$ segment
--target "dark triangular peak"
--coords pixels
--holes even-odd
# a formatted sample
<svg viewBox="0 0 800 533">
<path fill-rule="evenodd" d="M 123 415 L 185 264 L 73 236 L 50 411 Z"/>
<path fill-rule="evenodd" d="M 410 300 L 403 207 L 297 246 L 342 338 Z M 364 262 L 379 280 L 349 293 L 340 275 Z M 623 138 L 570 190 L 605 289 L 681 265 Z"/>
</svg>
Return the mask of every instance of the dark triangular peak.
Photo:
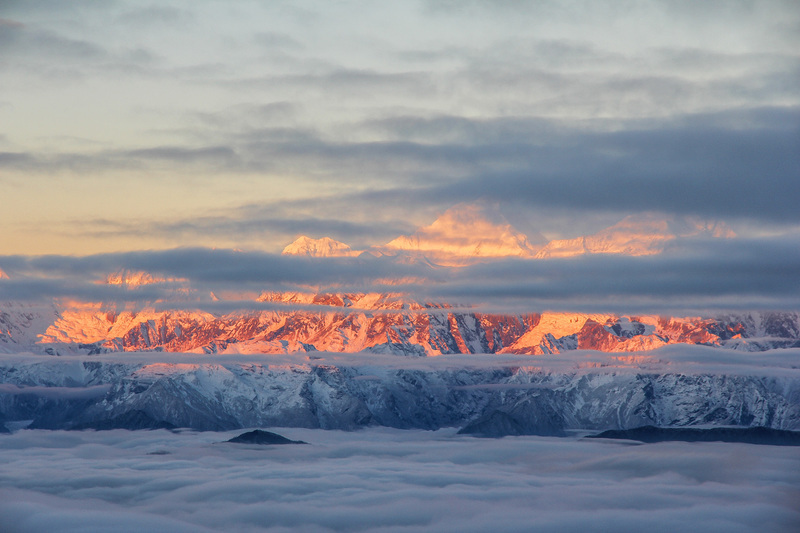
<svg viewBox="0 0 800 533">
<path fill-rule="evenodd" d="M 257 430 L 246 432 L 225 442 L 233 443 L 266 445 L 299 444 L 307 444 L 305 441 L 296 441 L 288 439 L 278 434 L 262 430 Z"/>
</svg>

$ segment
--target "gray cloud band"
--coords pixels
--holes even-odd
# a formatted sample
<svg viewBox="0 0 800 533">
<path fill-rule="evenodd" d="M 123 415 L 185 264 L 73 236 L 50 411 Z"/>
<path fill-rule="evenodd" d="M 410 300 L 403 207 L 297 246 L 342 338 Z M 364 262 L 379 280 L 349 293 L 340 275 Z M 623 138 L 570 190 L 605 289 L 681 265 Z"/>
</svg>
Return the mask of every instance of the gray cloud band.
<svg viewBox="0 0 800 533">
<path fill-rule="evenodd" d="M 13 279 L 0 280 L 0 299 L 38 300 L 56 297 L 71 297 L 96 301 L 162 301 L 162 305 L 194 306 L 198 295 L 207 300 L 208 291 L 310 290 L 344 292 L 405 292 L 416 300 L 482 305 L 490 308 L 625 310 L 727 309 L 755 308 L 800 309 L 800 239 L 785 237 L 769 240 L 694 240 L 658 256 L 632 257 L 600 254 L 562 259 L 532 260 L 504 260 L 461 268 L 434 268 L 424 263 L 404 263 L 384 258 L 308 258 L 226 250 L 186 249 L 87 256 L 0 257 L 0 265 Z M 119 286 L 97 284 L 98 280 L 119 269 L 142 270 L 172 280 L 129 290 Z M 180 291 L 188 285 L 194 292 Z"/>
<path fill-rule="evenodd" d="M 441 130 L 462 132 L 457 143 L 435 135 L 432 142 L 401 141 L 336 143 L 320 137 L 266 141 L 261 131 L 240 134 L 235 138 L 219 139 L 221 144 L 195 147 L 157 146 L 134 151 L 87 154 L 60 154 L 0 153 L 0 166 L 28 170 L 78 169 L 89 172 L 119 168 L 144 168 L 155 162 L 180 166 L 203 164 L 233 172 L 282 172 L 296 167 L 326 169 L 330 181 L 342 183 L 344 191 L 339 198 L 310 198 L 301 203 L 310 206 L 332 201 L 341 206 L 358 202 L 368 212 L 379 213 L 366 201 L 449 207 L 452 203 L 482 198 L 513 203 L 521 208 L 557 208 L 622 212 L 654 210 L 673 213 L 797 223 L 800 217 L 796 207 L 800 202 L 800 108 L 760 108 L 655 121 L 629 121 L 616 131 L 592 132 L 569 127 L 556 121 L 505 119 L 482 121 L 455 117 L 431 121 L 414 117 L 382 123 L 382 127 L 407 139 L 419 133 Z M 204 230 L 202 218 L 175 223 L 172 232 Z M 327 205 L 328 213 L 320 218 L 338 218 L 344 234 L 348 229 L 347 215 Z M 371 186 L 354 188 L 353 175 L 368 176 Z M 231 222 L 244 226 L 249 220 L 238 213 L 230 215 Z M 388 179 L 403 181 L 403 188 L 389 186 Z M 286 224 L 303 225 L 296 217 L 286 217 Z M 387 168 L 403 168 L 400 176 L 391 170 L 386 178 Z"/>
</svg>

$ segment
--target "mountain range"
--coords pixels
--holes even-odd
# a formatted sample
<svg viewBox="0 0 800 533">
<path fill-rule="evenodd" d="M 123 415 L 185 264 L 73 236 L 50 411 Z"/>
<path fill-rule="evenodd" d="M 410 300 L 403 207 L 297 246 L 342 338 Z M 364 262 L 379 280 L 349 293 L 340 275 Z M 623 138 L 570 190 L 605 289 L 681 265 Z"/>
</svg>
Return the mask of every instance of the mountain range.
<svg viewBox="0 0 800 533">
<path fill-rule="evenodd" d="M 149 350 L 192 353 L 281 353 L 310 351 L 355 352 L 365 351 L 428 356 L 453 353 L 503 353 L 540 355 L 582 349 L 616 352 L 649 350 L 674 343 L 697 344 L 751 351 L 800 346 L 800 314 L 795 312 L 756 312 L 703 317 L 628 316 L 613 314 L 557 313 L 487 314 L 435 302 L 417 301 L 402 293 L 318 293 L 311 290 L 304 292 L 263 292 L 256 300 L 270 305 L 269 310 L 241 311 L 217 314 L 195 309 L 169 310 L 120 308 L 115 304 L 55 301 L 43 306 L 10 301 L 0 305 L 0 352 L 67 353 L 100 353 Z M 607 253 L 637 255 L 659 254 L 670 242 L 693 237 L 726 238 L 734 235 L 726 225 L 689 218 L 678 219 L 646 215 L 628 217 L 610 228 L 576 239 L 546 241 L 539 235 L 532 241 L 512 227 L 499 212 L 484 204 L 463 204 L 450 209 L 430 225 L 377 247 L 359 251 L 329 238 L 315 239 L 300 237 L 282 253 L 319 257 L 367 255 L 394 261 L 421 261 L 433 268 L 457 268 L 473 262 L 512 257 L 536 260 L 580 254 Z M 131 289 L 154 283 L 171 282 L 180 291 L 191 292 L 188 281 L 123 270 L 109 275 L 101 282 Z"/>
<path fill-rule="evenodd" d="M 209 430 L 262 427 L 301 427 L 351 430 L 367 426 L 430 429 L 461 426 L 464 433 L 493 437 L 508 435 L 562 435 L 570 429 L 598 430 L 635 428 L 646 425 L 665 426 L 758 426 L 793 430 L 800 429 L 800 381 L 795 370 L 788 369 L 748 372 L 692 372 L 681 366 L 658 362 L 657 357 L 643 364 L 607 359 L 605 364 L 564 365 L 560 370 L 548 364 L 527 365 L 524 361 L 489 361 L 495 356 L 476 356 L 476 365 L 457 361 L 421 360 L 376 356 L 353 357 L 347 360 L 311 356 L 289 363 L 267 359 L 240 361 L 222 358 L 215 361 L 159 361 L 156 354 L 130 357 L 0 357 L 0 427 L 24 423 L 40 429 L 150 429 L 180 427 Z"/>
<path fill-rule="evenodd" d="M 287 309 L 235 312 L 218 315 L 199 310 L 121 310 L 99 303 L 64 306 L 56 303 L 38 306 L 11 302 L 0 307 L 0 353 L 24 352 L 62 354 L 82 354 L 151 350 L 190 353 L 284 353 L 310 351 L 390 353 L 425 356 L 455 353 L 504 353 L 542 355 L 580 349 L 620 352 L 649 350 L 676 343 L 695 344 L 750 351 L 800 346 L 800 312 L 753 312 L 707 318 L 693 317 L 623 316 L 608 314 L 555 313 L 485 314 L 411 301 L 398 294 L 368 294 L 263 293 L 259 299 Z"/>
<path fill-rule="evenodd" d="M 456 425 L 466 434 L 494 437 L 508 435 L 562 435 L 573 429 L 627 429 L 642 426 L 762 426 L 777 429 L 800 429 L 800 383 L 792 366 L 753 371 L 761 354 L 746 356 L 747 370 L 725 367 L 707 371 L 697 364 L 662 362 L 658 355 L 678 343 L 712 361 L 733 357 L 731 350 L 753 352 L 800 347 L 800 312 L 745 312 L 702 317 L 679 317 L 593 313 L 483 313 L 442 302 L 421 301 L 403 293 L 308 291 L 263 292 L 255 299 L 263 309 L 218 313 L 195 309 L 135 308 L 113 303 L 55 300 L 46 304 L 0 302 L 0 413 L 0 430 L 25 426 L 54 429 L 141 429 L 187 427 L 202 430 L 281 426 L 353 429 L 371 425 L 432 429 Z M 682 239 L 732 237 L 725 224 L 645 215 L 633 216 L 597 233 L 566 240 L 551 240 L 523 235 L 497 213 L 477 205 L 461 205 L 448 211 L 429 226 L 362 251 L 329 238 L 298 237 L 283 253 L 310 257 L 378 257 L 385 261 L 414 262 L 446 272 L 479 262 L 510 258 L 539 261 L 585 254 L 653 255 Z M 133 291 L 152 284 L 168 284 L 182 295 L 194 294 L 189 281 L 122 269 L 97 281 Z M 594 364 L 579 350 L 627 352 Z M 444 354 L 469 354 L 470 363 L 450 364 Z M 344 363 L 324 352 L 357 352 L 350 363 Z M 0 284 L 8 277 L 0 270 Z"/>
</svg>

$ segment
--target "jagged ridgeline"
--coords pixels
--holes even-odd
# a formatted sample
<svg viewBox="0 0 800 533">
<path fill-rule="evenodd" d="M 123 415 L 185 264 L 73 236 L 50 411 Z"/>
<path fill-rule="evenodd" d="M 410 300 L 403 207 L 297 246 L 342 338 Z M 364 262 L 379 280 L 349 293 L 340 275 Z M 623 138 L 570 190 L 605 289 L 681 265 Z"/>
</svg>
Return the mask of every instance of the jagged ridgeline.
<svg viewBox="0 0 800 533">
<path fill-rule="evenodd" d="M 568 313 L 488 314 L 461 311 L 412 301 L 393 294 L 323 294 L 271 293 L 262 295 L 261 300 L 285 304 L 301 304 L 301 308 L 273 311 L 237 312 L 220 315 L 199 311 L 116 311 L 95 303 L 73 308 L 17 304 L 0 307 L 0 352 L 13 353 L 88 354 L 152 350 L 193 353 L 285 353 L 316 351 L 389 353 L 418 356 L 461 353 L 549 354 L 581 349 L 620 352 L 649 350 L 676 343 L 704 345 L 751 351 L 800 346 L 800 312 L 745 313 L 704 318 L 687 318 Z"/>
<path fill-rule="evenodd" d="M 707 345 L 750 351 L 800 346 L 800 314 L 795 312 L 753 313 L 699 317 L 678 317 L 569 313 L 486 314 L 415 299 L 400 293 L 265 292 L 258 298 L 270 311 L 215 313 L 193 310 L 189 302 L 181 310 L 123 309 L 100 302 L 62 302 L 44 306 L 10 302 L 0 303 L 0 352 L 12 353 L 87 354 L 154 350 L 191 353 L 289 353 L 315 351 L 387 353 L 418 356 L 460 353 L 548 354 L 583 349 L 617 352 L 649 350 L 676 343 Z M 433 270 L 507 258 L 535 261 L 589 254 L 655 255 L 662 252 L 668 243 L 687 238 L 729 238 L 734 234 L 724 224 L 690 218 L 667 218 L 654 215 L 634 215 L 595 234 L 564 240 L 547 241 L 540 235 L 524 235 L 512 226 L 494 206 L 479 203 L 454 206 L 431 224 L 382 245 L 359 250 L 327 237 L 316 239 L 302 236 L 285 248 L 283 253 L 313 258 L 367 256 L 364 260 L 415 262 Z M 133 291 L 152 283 L 170 284 L 181 297 L 194 294 L 187 280 L 162 278 L 148 273 L 122 270 L 108 276 L 103 282 Z"/>
<path fill-rule="evenodd" d="M 800 346 L 800 312 L 750 312 L 702 317 L 678 317 L 576 313 L 480 313 L 442 303 L 422 301 L 397 292 L 303 292 L 263 292 L 257 299 L 261 310 L 217 313 L 195 310 L 122 309 L 102 302 L 6 303 L 0 304 L 0 352 L 5 352 L 0 369 L 0 426 L 32 421 L 29 427 L 75 429 L 165 429 L 185 427 L 207 430 L 284 426 L 349 429 L 373 425 L 429 429 L 457 427 L 470 436 L 561 435 L 572 429 L 626 429 L 644 426 L 762 426 L 777 429 L 800 428 L 800 382 L 781 354 L 792 357 Z M 687 219 L 629 218 L 594 235 L 546 243 L 518 233 L 505 219 L 472 206 L 459 206 L 417 232 L 364 251 L 330 239 L 299 238 L 283 252 L 314 257 L 370 256 L 362 260 L 418 262 L 430 269 L 458 269 L 473 262 L 507 258 L 536 261 L 589 253 L 649 255 L 663 252 L 665 244 L 685 236 L 730 237 L 725 226 Z M 119 271 L 103 281 L 131 291 L 152 283 L 170 285 L 183 296 L 193 292 L 185 279 L 166 279 L 144 272 Z M 751 365 L 742 373 L 719 368 L 706 372 L 697 360 L 682 366 L 682 355 L 699 352 L 704 359 L 715 360 L 710 352 Z M 574 350 L 636 353 L 587 364 L 586 353 Z M 355 364 L 342 363 L 325 352 L 358 353 Z M 659 356 L 680 351 L 676 365 L 659 363 Z M 428 357 L 446 354 L 471 354 L 458 359 Z M 782 360 L 769 370 L 757 361 Z M 732 350 L 755 352 L 775 350 L 766 354 L 733 354 Z M 30 353 L 76 357 L 30 357 Z M 173 355 L 129 352 L 179 352 Z"/>
<path fill-rule="evenodd" d="M 457 427 L 467 434 L 482 436 L 527 435 L 562 435 L 570 429 L 627 429 L 645 426 L 755 426 L 800 430 L 800 381 L 794 369 L 755 370 L 752 375 L 722 372 L 685 373 L 669 365 L 616 364 L 564 369 L 493 363 L 494 356 L 476 356 L 484 366 L 454 365 L 440 359 L 413 360 L 388 356 L 354 357 L 350 364 L 312 360 L 290 364 L 244 363 L 152 363 L 153 354 L 137 355 L 139 362 L 125 362 L 116 358 L 46 357 L 7 356 L 0 361 L 0 426 L 9 421 L 31 421 L 30 428 L 57 429 L 163 429 L 186 427 L 202 430 L 228 430 L 242 428 L 297 427 L 351 430 L 367 426 L 430 429 Z"/>
</svg>

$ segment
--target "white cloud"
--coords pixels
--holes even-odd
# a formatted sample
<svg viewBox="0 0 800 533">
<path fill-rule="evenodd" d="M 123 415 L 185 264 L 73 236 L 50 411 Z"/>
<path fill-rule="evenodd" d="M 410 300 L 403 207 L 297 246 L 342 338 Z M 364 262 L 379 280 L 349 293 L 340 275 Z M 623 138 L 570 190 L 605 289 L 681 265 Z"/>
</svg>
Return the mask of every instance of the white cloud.
<svg viewBox="0 0 800 533">
<path fill-rule="evenodd" d="M 312 443 L 308 446 L 260 447 L 221 443 L 237 433 L 172 433 L 164 431 L 133 432 L 119 431 L 77 433 L 22 431 L 0 439 L 4 467 L 0 473 L 0 511 L 7 531 L 51 531 L 55 523 L 64 531 L 152 530 L 303 531 L 487 531 L 529 531 L 533 523 L 541 531 L 585 530 L 656 531 L 700 530 L 714 532 L 787 531 L 800 522 L 800 515 L 793 503 L 800 486 L 796 448 L 710 443 L 665 443 L 640 446 L 565 438 L 520 437 L 491 440 L 454 436 L 454 429 L 433 432 L 372 429 L 356 432 L 285 429 L 278 432 Z"/>
</svg>

